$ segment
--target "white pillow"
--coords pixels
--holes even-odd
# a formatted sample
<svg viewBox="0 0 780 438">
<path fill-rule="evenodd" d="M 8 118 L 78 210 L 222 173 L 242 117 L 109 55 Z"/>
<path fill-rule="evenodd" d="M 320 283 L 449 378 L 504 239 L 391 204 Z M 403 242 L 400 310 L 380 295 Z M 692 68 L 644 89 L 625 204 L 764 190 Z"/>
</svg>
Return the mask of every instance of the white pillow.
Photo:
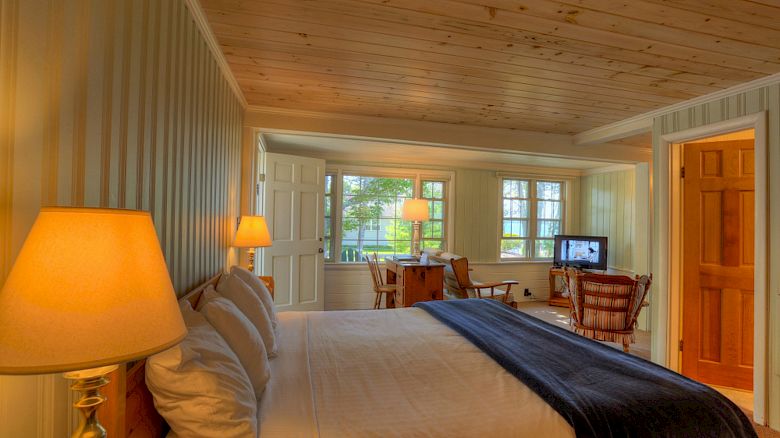
<svg viewBox="0 0 780 438">
<path fill-rule="evenodd" d="M 255 292 L 265 307 L 266 311 L 271 319 L 271 321 L 274 332 L 278 334 L 278 322 L 274 305 L 274 301 L 272 296 L 265 283 L 252 273 L 243 267 L 237 266 L 232 266 L 230 273 L 237 276 Z"/>
<path fill-rule="evenodd" d="M 218 283 L 217 288 L 219 294 L 231 300 L 256 328 L 260 334 L 265 345 L 269 357 L 275 357 L 277 353 L 277 348 L 275 336 L 270 318 L 257 295 L 238 276 L 229 274 L 223 274 Z"/>
<path fill-rule="evenodd" d="M 194 311 L 187 301 L 181 304 L 182 315 L 188 328 L 188 334 L 180 344 L 148 358 L 146 365 L 146 382 L 153 396 L 156 409 L 165 419 L 176 435 L 183 437 L 195 436 L 208 438 L 229 437 L 241 438 L 257 436 L 257 403 L 253 389 L 248 377 L 236 356 L 224 340 L 202 315 Z"/>
<path fill-rule="evenodd" d="M 235 353 L 247 374 L 254 389 L 255 396 L 259 400 L 270 377 L 270 367 L 264 343 L 258 331 L 238 308 L 228 299 L 218 295 L 213 287 L 208 287 L 200 299 L 204 303 L 200 311 L 208 321 L 227 342 L 231 349 Z"/>
</svg>

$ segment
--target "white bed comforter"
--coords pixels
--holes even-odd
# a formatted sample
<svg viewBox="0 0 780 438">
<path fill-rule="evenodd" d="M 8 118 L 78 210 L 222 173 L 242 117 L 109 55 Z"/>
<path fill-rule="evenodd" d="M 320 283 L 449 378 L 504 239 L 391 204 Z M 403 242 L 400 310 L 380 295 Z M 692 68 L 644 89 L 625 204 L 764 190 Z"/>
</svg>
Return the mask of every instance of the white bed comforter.
<svg viewBox="0 0 780 438">
<path fill-rule="evenodd" d="M 549 438 L 574 436 L 572 427 L 543 400 L 471 343 L 421 309 L 407 308 L 394 310 L 323 312 L 291 312 L 279 314 L 280 336 L 279 356 L 271 361 L 271 379 L 259 405 L 260 434 L 263 438 L 290 437 L 480 437 L 518 437 Z"/>
</svg>

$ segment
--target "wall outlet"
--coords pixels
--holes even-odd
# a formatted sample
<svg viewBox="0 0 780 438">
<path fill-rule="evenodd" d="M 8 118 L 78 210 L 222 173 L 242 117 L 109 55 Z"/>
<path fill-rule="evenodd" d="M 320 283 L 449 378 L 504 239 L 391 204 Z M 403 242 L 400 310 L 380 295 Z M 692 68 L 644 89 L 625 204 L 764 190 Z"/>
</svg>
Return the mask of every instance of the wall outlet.
<svg viewBox="0 0 780 438">
<path fill-rule="evenodd" d="M 528 297 L 533 295 L 531 293 L 529 289 L 530 288 L 525 288 L 524 291 L 524 297 Z"/>
</svg>

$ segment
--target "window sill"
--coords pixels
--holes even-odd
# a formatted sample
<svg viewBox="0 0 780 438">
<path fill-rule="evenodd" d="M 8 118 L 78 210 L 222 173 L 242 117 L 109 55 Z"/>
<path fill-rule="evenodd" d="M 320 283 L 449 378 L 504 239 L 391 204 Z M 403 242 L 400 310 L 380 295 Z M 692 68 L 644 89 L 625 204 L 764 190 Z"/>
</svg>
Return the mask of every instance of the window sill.
<svg viewBox="0 0 780 438">
<path fill-rule="evenodd" d="M 552 265 L 553 261 L 552 259 L 542 259 L 538 260 L 530 259 L 528 260 L 501 260 L 497 262 L 492 262 L 480 263 L 483 264 L 506 265 L 510 265 L 515 264 L 519 265 L 528 264 L 548 264 Z M 477 262 L 473 264 L 478 264 Z"/>
</svg>

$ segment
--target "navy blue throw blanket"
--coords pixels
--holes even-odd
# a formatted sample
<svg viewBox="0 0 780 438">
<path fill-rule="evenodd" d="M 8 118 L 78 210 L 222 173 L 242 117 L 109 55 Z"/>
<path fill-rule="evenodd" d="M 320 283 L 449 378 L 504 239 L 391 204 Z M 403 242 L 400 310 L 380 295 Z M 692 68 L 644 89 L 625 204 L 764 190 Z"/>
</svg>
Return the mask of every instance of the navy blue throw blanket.
<svg viewBox="0 0 780 438">
<path fill-rule="evenodd" d="M 710 388 L 655 364 L 578 335 L 512 309 L 496 301 L 484 299 L 466 299 L 462 300 L 421 302 L 415 304 L 469 340 L 535 392 L 573 426 L 577 437 L 757 437 L 750 420 L 730 401 Z"/>
</svg>

